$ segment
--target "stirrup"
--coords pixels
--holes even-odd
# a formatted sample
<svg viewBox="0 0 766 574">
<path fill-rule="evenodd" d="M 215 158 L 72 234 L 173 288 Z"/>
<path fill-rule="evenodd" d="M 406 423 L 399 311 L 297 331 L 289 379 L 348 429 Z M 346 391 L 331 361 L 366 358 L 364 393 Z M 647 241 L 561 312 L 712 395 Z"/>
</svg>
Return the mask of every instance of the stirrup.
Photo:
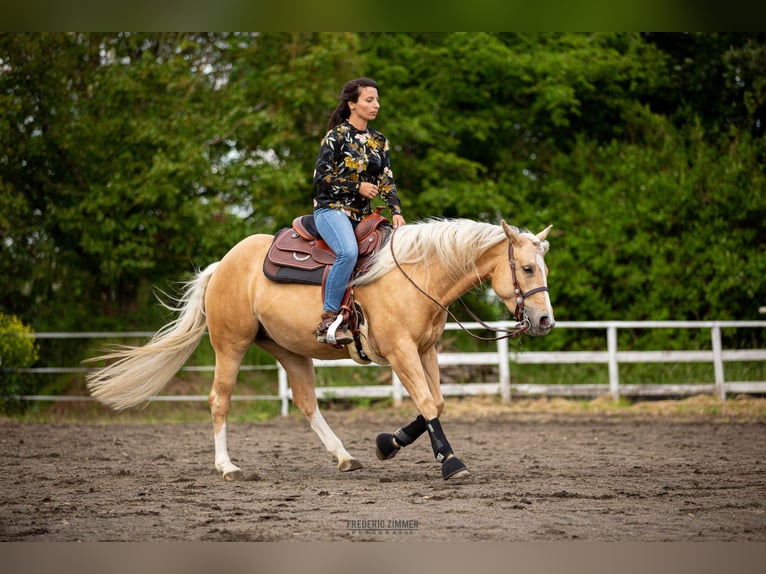
<svg viewBox="0 0 766 574">
<path fill-rule="evenodd" d="M 344 336 L 344 329 L 342 328 L 343 316 L 339 312 L 336 318 L 328 327 L 326 334 L 327 343 L 335 345 L 340 344 L 347 344 L 353 341 L 352 337 L 345 343 L 346 339 Z M 339 334 L 337 329 L 341 329 Z"/>
<path fill-rule="evenodd" d="M 343 325 L 343 315 L 339 312 L 331 324 L 327 326 L 326 330 L 318 330 L 316 334 L 316 340 L 321 343 L 344 346 L 353 342 L 353 337 L 347 327 Z"/>
</svg>

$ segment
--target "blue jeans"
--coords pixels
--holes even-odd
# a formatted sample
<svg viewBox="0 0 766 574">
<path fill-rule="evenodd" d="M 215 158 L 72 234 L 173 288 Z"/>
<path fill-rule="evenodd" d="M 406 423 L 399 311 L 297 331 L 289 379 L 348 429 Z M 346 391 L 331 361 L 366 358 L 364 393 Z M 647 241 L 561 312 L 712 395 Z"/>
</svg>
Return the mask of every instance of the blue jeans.
<svg viewBox="0 0 766 574">
<path fill-rule="evenodd" d="M 344 212 L 336 209 L 321 208 L 314 210 L 314 218 L 315 224 L 323 239 L 336 254 L 336 259 L 327 276 L 323 306 L 323 311 L 339 311 L 343 297 L 357 261 L 358 253 L 358 246 L 354 232 L 355 224 Z"/>
</svg>

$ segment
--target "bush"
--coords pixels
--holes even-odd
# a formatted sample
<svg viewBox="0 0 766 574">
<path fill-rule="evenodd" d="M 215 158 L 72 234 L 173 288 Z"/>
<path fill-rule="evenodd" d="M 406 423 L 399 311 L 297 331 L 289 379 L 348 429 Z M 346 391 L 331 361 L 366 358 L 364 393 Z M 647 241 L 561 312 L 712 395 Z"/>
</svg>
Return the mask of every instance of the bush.
<svg viewBox="0 0 766 574">
<path fill-rule="evenodd" d="M 15 372 L 16 370 L 30 367 L 38 360 L 38 347 L 33 337 L 25 336 L 33 333 L 32 329 L 21 322 L 17 317 L 0 313 L 0 412 L 20 409 L 21 403 L 13 396 L 27 394 L 32 390 L 33 378 L 24 373 Z"/>
</svg>

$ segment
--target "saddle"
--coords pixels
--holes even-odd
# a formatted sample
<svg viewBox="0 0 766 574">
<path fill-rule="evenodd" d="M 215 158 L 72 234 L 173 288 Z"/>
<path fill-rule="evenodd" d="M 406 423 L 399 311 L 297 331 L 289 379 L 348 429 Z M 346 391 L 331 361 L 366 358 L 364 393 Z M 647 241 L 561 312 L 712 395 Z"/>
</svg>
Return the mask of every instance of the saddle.
<svg viewBox="0 0 766 574">
<path fill-rule="evenodd" d="M 263 271 L 266 277 L 276 282 L 321 285 L 324 297 L 325 282 L 329 270 L 336 258 L 335 253 L 320 236 L 315 224 L 313 214 L 295 217 L 290 228 L 283 228 L 277 232 L 264 260 Z M 393 229 L 390 221 L 381 215 L 382 207 L 377 207 L 375 211 L 361 220 L 354 229 L 358 245 L 358 256 L 352 279 L 366 271 L 370 266 L 372 256 L 380 250 L 387 242 Z M 376 355 L 367 342 L 367 325 L 362 308 L 354 299 L 353 290 L 348 285 L 341 307 L 341 312 L 354 337 L 354 345 L 348 345 L 349 354 L 357 363 L 368 364 L 373 361 L 379 364 L 387 364 L 385 359 Z"/>
<path fill-rule="evenodd" d="M 277 232 L 264 260 L 263 269 L 265 275 L 270 279 L 277 282 L 323 285 L 326 275 L 336 258 L 335 252 L 322 240 L 314 222 L 314 218 L 312 214 L 300 216 L 294 219 L 290 228 L 284 228 Z M 393 228 L 388 219 L 379 214 L 383 207 L 378 207 L 374 212 L 362 219 L 356 227 L 355 232 L 358 244 L 358 258 L 352 277 L 359 275 L 368 269 L 371 257 L 386 243 Z"/>
</svg>

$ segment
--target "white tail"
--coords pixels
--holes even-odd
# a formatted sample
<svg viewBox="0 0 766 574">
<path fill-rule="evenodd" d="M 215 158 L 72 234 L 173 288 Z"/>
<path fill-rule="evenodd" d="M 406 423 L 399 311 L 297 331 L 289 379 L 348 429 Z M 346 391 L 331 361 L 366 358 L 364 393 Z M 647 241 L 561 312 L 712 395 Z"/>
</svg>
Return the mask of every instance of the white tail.
<svg viewBox="0 0 766 574">
<path fill-rule="evenodd" d="M 116 410 L 123 410 L 143 402 L 161 391 L 186 362 L 198 345 L 206 328 L 204 297 L 208 283 L 218 263 L 212 263 L 185 285 L 183 293 L 174 306 L 162 304 L 178 314 L 177 318 L 157 332 L 145 346 L 118 346 L 110 353 L 91 359 L 92 361 L 105 360 L 115 362 L 87 376 L 87 385 L 93 397 Z"/>
</svg>

